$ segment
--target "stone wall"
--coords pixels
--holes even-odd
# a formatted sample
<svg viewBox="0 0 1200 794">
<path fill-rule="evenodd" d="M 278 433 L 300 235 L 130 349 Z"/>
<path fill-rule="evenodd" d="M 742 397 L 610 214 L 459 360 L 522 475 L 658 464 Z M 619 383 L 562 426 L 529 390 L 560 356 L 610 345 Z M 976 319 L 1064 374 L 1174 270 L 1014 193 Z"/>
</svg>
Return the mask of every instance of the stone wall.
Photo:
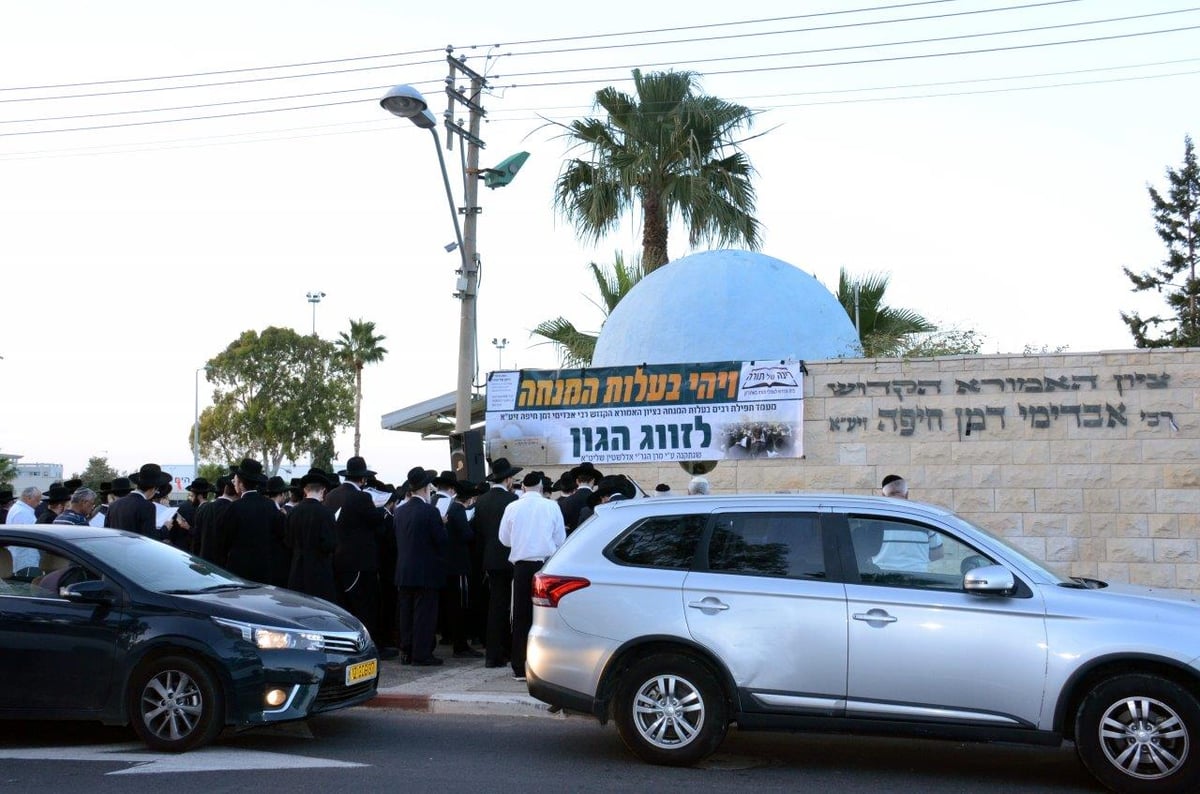
<svg viewBox="0 0 1200 794">
<path fill-rule="evenodd" d="M 909 479 L 912 498 L 951 508 L 1063 572 L 1117 582 L 1200 590 L 1200 391 L 1200 349 L 1015 356 L 961 356 L 930 359 L 860 359 L 807 362 L 803 459 L 723 461 L 708 477 L 715 492 L 788 492 L 800 490 L 875 493 L 884 474 L 897 473 Z M 622 467 L 648 489 L 660 481 L 683 493 L 689 477 L 677 464 Z"/>
</svg>

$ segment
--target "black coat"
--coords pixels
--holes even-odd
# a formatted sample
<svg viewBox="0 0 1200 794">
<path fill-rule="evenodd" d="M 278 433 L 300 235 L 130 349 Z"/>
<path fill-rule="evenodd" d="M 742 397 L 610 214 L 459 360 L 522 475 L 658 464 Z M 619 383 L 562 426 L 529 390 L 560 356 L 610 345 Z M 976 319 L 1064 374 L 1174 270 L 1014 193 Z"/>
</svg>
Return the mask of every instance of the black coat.
<svg viewBox="0 0 1200 794">
<path fill-rule="evenodd" d="M 507 505 L 517 500 L 517 495 L 505 489 L 492 487 L 476 500 L 474 517 L 471 522 L 477 544 L 483 543 L 483 566 L 485 571 L 502 571 L 511 573 L 513 567 L 508 558 L 510 548 L 501 543 L 498 536 L 502 516 Z"/>
<path fill-rule="evenodd" d="M 459 501 L 453 501 L 448 508 L 445 522 L 448 538 L 447 561 L 447 573 L 452 576 L 464 576 L 471 574 L 471 564 L 470 553 L 471 543 L 474 538 L 474 533 L 468 520 L 465 507 Z"/>
<path fill-rule="evenodd" d="M 135 491 L 116 500 L 110 505 L 106 514 L 105 527 L 134 532 L 160 540 L 162 536 L 157 527 L 155 504 L 139 492 Z"/>
<path fill-rule="evenodd" d="M 280 525 L 284 519 L 274 502 L 256 491 L 246 491 L 219 516 L 216 527 L 216 564 L 243 578 L 253 581 L 268 584 L 275 578 L 272 565 L 274 536 L 282 531 Z"/>
<path fill-rule="evenodd" d="M 588 497 L 593 491 L 589 488 L 580 488 L 571 495 L 558 500 L 558 504 L 563 514 L 565 528 L 568 533 L 574 530 L 581 522 L 581 512 L 586 505 Z"/>
<path fill-rule="evenodd" d="M 193 553 L 213 563 L 217 563 L 217 539 L 216 526 L 221 516 L 234 502 L 230 499 L 219 497 L 213 501 L 204 503 L 197 509 L 193 531 Z"/>
<path fill-rule="evenodd" d="M 338 603 L 338 595 L 333 572 L 333 554 L 336 547 L 336 524 L 333 512 L 316 499 L 307 498 L 287 513 L 287 529 L 286 538 L 292 552 L 290 572 L 287 582 L 287 588 Z"/>
<path fill-rule="evenodd" d="M 378 535 L 383 529 L 379 515 L 370 496 L 352 484 L 344 483 L 326 494 L 324 504 L 336 513 L 337 543 L 334 558 L 335 571 L 342 575 L 360 572 L 377 572 L 379 568 Z"/>
<path fill-rule="evenodd" d="M 447 575 L 446 554 L 449 541 L 447 532 L 438 509 L 419 498 L 410 498 L 396 509 L 394 520 L 397 554 L 395 583 L 398 588 L 409 587 L 439 589 L 445 585 Z"/>
</svg>

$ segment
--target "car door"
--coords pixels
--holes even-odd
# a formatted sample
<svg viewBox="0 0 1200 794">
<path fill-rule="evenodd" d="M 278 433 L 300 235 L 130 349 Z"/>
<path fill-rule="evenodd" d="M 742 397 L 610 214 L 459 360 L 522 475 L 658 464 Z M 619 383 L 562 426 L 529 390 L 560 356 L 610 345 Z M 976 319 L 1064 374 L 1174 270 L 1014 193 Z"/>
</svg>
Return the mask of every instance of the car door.
<svg viewBox="0 0 1200 794">
<path fill-rule="evenodd" d="M 684 606 L 691 638 L 714 652 L 729 669 L 740 692 L 743 710 L 835 715 L 841 712 L 845 689 L 847 642 L 845 589 L 833 573 L 837 563 L 832 546 L 825 541 L 818 512 L 750 512 L 716 512 L 710 520 L 703 552 L 684 582 Z"/>
<path fill-rule="evenodd" d="M 1009 727 L 1030 727 L 1037 724 L 1041 711 L 1047 661 L 1045 605 L 1037 593 L 1021 582 L 1016 593 L 1007 596 L 967 594 L 961 587 L 962 574 L 972 567 L 995 562 L 947 529 L 878 515 L 852 515 L 840 517 L 860 571 L 859 583 L 848 582 L 846 588 L 849 616 L 849 647 L 846 716 L 921 721 L 950 721 Z"/>
<path fill-rule="evenodd" d="M 60 595 L 59 585 L 100 576 L 54 550 L 27 542 L 2 544 L 14 558 L 28 558 L 32 552 L 40 560 L 37 570 L 26 569 L 23 576 L 11 575 L 0 582 L 0 709 L 89 711 L 100 709 L 110 692 L 120 627 L 121 612 L 111 606 L 70 602 Z"/>
</svg>

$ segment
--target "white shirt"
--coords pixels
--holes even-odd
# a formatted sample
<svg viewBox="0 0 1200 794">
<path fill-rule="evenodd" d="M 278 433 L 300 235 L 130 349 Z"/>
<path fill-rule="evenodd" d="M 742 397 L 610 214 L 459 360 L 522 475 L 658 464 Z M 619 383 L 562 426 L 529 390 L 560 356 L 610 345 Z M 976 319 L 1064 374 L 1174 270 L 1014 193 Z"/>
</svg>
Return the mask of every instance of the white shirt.
<svg viewBox="0 0 1200 794">
<path fill-rule="evenodd" d="M 33 508 L 24 502 L 19 500 L 10 507 L 5 520 L 5 524 L 36 524 L 36 514 Z"/>
<path fill-rule="evenodd" d="M 445 519 L 449 508 L 455 497 L 453 491 L 438 490 L 436 493 L 443 498 L 438 499 L 434 505 L 439 511 L 443 519 Z"/>
<path fill-rule="evenodd" d="M 13 559 L 13 571 L 19 571 L 31 567 L 37 569 L 40 565 L 40 555 L 36 549 L 20 546 L 10 546 L 9 550 Z M 10 508 L 5 520 L 5 524 L 36 524 L 36 515 L 34 509 L 19 499 Z"/>
<path fill-rule="evenodd" d="M 499 541 L 511 549 L 509 557 L 510 562 L 527 561 L 543 561 L 552 555 L 566 539 L 565 527 L 561 509 L 554 501 L 543 498 L 540 493 L 523 492 L 516 501 L 506 507 L 501 520 L 499 530 Z"/>
<path fill-rule="evenodd" d="M 915 527 L 907 528 L 889 525 L 883 532 L 883 542 L 879 553 L 874 556 L 872 560 L 879 568 L 886 570 L 916 572 L 928 572 L 930 560 L 937 558 L 942 544 L 942 537 L 931 531 Z"/>
</svg>

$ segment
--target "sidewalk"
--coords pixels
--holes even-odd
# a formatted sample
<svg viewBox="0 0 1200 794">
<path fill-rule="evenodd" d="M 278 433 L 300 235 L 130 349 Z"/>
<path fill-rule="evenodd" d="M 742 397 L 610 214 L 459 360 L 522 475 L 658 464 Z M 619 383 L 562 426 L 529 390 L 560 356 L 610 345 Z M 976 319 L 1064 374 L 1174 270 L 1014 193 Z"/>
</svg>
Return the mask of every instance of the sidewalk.
<svg viewBox="0 0 1200 794">
<path fill-rule="evenodd" d="M 376 708 L 403 709 L 432 713 L 473 714 L 564 718 L 563 714 L 550 712 L 548 705 L 531 697 L 524 682 L 514 681 L 511 667 L 485 668 L 483 659 L 454 659 L 448 647 L 440 646 L 437 653 L 445 662 L 441 667 L 417 667 L 400 664 L 398 659 L 380 660 L 378 695 L 365 706 Z"/>
</svg>

